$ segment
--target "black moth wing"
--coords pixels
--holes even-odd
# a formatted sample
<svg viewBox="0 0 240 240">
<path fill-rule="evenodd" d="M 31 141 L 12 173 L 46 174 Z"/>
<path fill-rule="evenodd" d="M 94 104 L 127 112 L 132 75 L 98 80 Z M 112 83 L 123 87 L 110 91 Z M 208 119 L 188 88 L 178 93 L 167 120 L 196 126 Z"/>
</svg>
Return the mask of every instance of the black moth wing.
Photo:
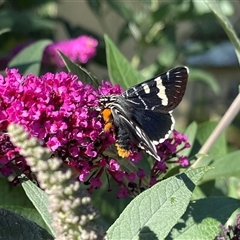
<svg viewBox="0 0 240 240">
<path fill-rule="evenodd" d="M 136 108 L 141 109 L 159 111 L 163 113 L 166 113 L 174 109 L 181 101 L 185 91 L 187 83 L 188 77 L 188 67 L 177 67 L 148 80 L 142 83 L 136 85 L 132 87 L 125 91 L 122 95 L 125 99 L 128 102 L 135 105 Z"/>
<path fill-rule="evenodd" d="M 164 140 L 168 138 L 174 126 L 174 119 L 171 114 L 172 113 L 164 113 L 157 111 L 146 110 L 142 110 L 136 109 L 133 113 L 134 116 L 132 120 L 136 123 L 135 124 L 139 126 L 139 128 L 144 130 L 145 133 L 155 146 L 156 145 L 163 142 Z"/>
<path fill-rule="evenodd" d="M 116 138 L 118 144 L 120 148 L 128 150 L 130 146 L 130 141 L 132 141 L 139 147 L 143 149 L 156 159 L 161 160 L 157 153 L 156 145 L 164 141 L 169 135 L 173 129 L 174 121 L 171 112 L 181 101 L 186 88 L 188 77 L 188 67 L 177 67 L 137 85 L 130 88 L 120 95 L 112 97 L 113 100 L 107 106 L 111 108 L 115 127 L 117 131 Z"/>
<path fill-rule="evenodd" d="M 114 117 L 114 125 L 116 126 L 117 132 L 117 142 L 121 148 L 129 150 L 130 143 L 129 140 L 133 141 L 137 146 L 143 149 L 148 153 L 154 157 L 155 159 L 160 160 L 160 158 L 157 154 L 155 143 L 151 140 L 149 136 L 136 121 L 133 115 L 135 111 L 131 108 L 132 111 L 125 112 L 118 108 L 120 106 L 118 105 L 112 108 L 113 119 Z"/>
</svg>

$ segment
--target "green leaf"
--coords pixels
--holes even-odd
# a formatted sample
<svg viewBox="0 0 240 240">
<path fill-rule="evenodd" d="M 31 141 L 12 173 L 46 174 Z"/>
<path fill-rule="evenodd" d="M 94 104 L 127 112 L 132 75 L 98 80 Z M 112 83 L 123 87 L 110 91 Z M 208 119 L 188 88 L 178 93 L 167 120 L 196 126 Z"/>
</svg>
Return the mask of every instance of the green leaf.
<svg viewBox="0 0 240 240">
<path fill-rule="evenodd" d="M 197 187 L 203 192 L 201 193 L 205 195 L 205 197 L 216 197 L 214 196 L 223 197 L 227 196 L 231 197 L 227 194 L 229 193 L 228 180 L 227 180 L 224 178 L 218 178 L 220 179 L 216 179 L 205 182 L 203 182 Z M 200 196 L 201 197 L 196 198 L 197 196 L 193 194 L 193 197 L 196 199 L 205 198 Z M 195 191 L 197 189 L 196 187 Z"/>
<path fill-rule="evenodd" d="M 1 35 L 7 32 L 10 32 L 12 30 L 9 28 L 5 28 L 0 30 L 0 35 Z"/>
<path fill-rule="evenodd" d="M 229 181 L 224 181 L 226 180 L 225 178 L 221 178 L 221 180 L 225 182 L 227 184 L 228 190 L 227 188 L 228 192 L 228 196 L 231 197 L 239 199 L 239 176 L 237 177 L 232 177 L 227 180 Z"/>
<path fill-rule="evenodd" d="M 223 156 L 220 158 L 215 160 L 210 166 L 214 169 L 210 171 L 203 177 L 203 181 L 207 181 L 213 179 L 224 177 L 229 177 L 234 176 L 239 177 L 240 169 L 239 158 L 240 160 L 240 151 L 235 151 Z"/>
<path fill-rule="evenodd" d="M 107 4 L 117 13 L 124 19 L 127 21 L 132 21 L 133 19 L 133 11 L 132 11 L 127 3 L 127 1 L 110 0 L 106 0 Z"/>
<path fill-rule="evenodd" d="M 166 239 L 175 239 L 173 240 L 181 239 L 188 240 L 197 239 L 201 240 L 202 239 L 213 239 L 217 236 L 220 231 L 220 225 L 225 223 L 231 215 L 236 209 L 240 207 L 240 201 L 236 199 L 225 197 L 218 197 L 212 198 L 201 199 L 194 202 L 190 204 L 187 210 L 178 224 L 174 227 L 169 235 Z"/>
<path fill-rule="evenodd" d="M 37 212 L 32 203 L 26 195 L 21 185 L 16 186 L 12 186 L 6 179 L 2 178 L 0 178 L 0 187 L 1 191 L 0 204 L 0 208 L 2 208 L 7 209 L 19 214 L 24 217 L 30 220 L 35 222 L 42 227 L 46 229 L 47 229 L 46 225 L 43 220 L 39 213 Z"/>
<path fill-rule="evenodd" d="M 18 214 L 27 219 L 36 223 L 41 227 L 47 230 L 49 229 L 43 220 L 41 216 L 36 209 L 34 209 L 18 206 L 8 206 L 10 205 L 1 206 L 0 204 L 0 208 L 3 208 L 11 211 Z"/>
<path fill-rule="evenodd" d="M 200 165 L 197 166 L 207 166 L 212 165 L 210 164 L 214 161 L 214 157 L 211 153 L 211 155 L 207 154 L 196 154 L 196 156 L 195 154 L 196 158 L 200 158 L 201 156 L 201 160 Z"/>
<path fill-rule="evenodd" d="M 206 122 L 198 125 L 200 126 L 198 126 L 197 138 L 201 145 L 203 145 L 210 135 L 217 125 L 217 123 L 215 122 Z M 209 153 L 212 156 L 216 159 L 226 155 L 227 151 L 227 146 L 225 134 L 223 133 L 217 140 L 211 149 Z"/>
<path fill-rule="evenodd" d="M 116 83 L 121 84 L 122 87 L 126 89 L 138 83 L 143 80 L 143 78 L 139 72 L 135 69 L 133 68 L 129 62 L 120 52 L 115 45 L 106 34 L 104 37 L 106 46 L 107 58 L 107 62 L 109 74 L 112 83 Z"/>
<path fill-rule="evenodd" d="M 184 213 L 188 205 L 193 191 L 196 184 L 209 169 L 209 167 L 204 167 L 202 168 L 194 169 L 182 174 L 164 180 L 145 191 L 135 198 L 125 209 L 119 217 L 107 232 L 109 239 L 164 239 L 168 234 L 173 226 L 177 223 L 179 219 Z"/>
<path fill-rule="evenodd" d="M 213 76 L 209 73 L 203 70 L 191 68 L 190 71 L 190 80 L 193 81 L 198 81 L 202 82 L 207 85 L 207 86 L 211 88 L 211 89 L 215 94 L 219 94 L 220 92 L 220 88 L 219 84 L 216 80 L 214 76 Z"/>
<path fill-rule="evenodd" d="M 59 53 L 67 68 L 69 72 L 70 72 L 78 76 L 79 80 L 86 84 L 90 84 L 96 87 L 98 87 L 100 85 L 98 80 L 93 76 L 85 69 L 79 65 L 73 62 L 65 55 L 60 51 L 59 52 Z"/>
<path fill-rule="evenodd" d="M 176 49 L 172 44 L 165 44 L 164 47 L 158 55 L 158 61 L 161 66 L 169 67 L 172 66 L 172 65 L 176 59 L 177 58 L 177 54 Z"/>
<path fill-rule="evenodd" d="M 132 36 L 132 34 L 128 26 L 129 24 L 130 23 L 126 22 L 119 28 L 117 39 L 116 41 L 118 45 L 121 45 L 125 39 L 126 40 L 128 37 Z"/>
<path fill-rule="evenodd" d="M 28 197 L 32 202 L 35 207 L 42 217 L 44 221 L 48 227 L 51 233 L 54 237 L 56 236 L 55 232 L 51 225 L 52 219 L 52 217 L 48 211 L 48 199 L 46 193 L 39 188 L 33 183 L 29 180 L 27 181 L 23 181 L 22 185 Z"/>
<path fill-rule="evenodd" d="M 196 187 L 192 195 L 192 200 L 201 199 L 206 197 L 206 196 L 202 190 L 199 186 L 196 186 Z"/>
<path fill-rule="evenodd" d="M 39 226 L 35 223 L 26 219 L 19 215 L 8 210 L 2 209 L 0 209 L 0 223 L 1 221 L 0 233 L 1 239 L 29 239 L 40 240 L 44 239 L 46 240 L 50 240 L 54 239 L 47 231 Z"/>
<path fill-rule="evenodd" d="M 180 152 L 181 155 L 189 156 L 189 155 L 191 151 L 196 137 L 197 131 L 197 129 L 198 127 L 196 122 L 192 122 L 187 128 L 184 133 L 188 138 L 188 142 L 190 143 L 191 147 L 185 149 Z"/>
<path fill-rule="evenodd" d="M 228 18 L 224 15 L 221 9 L 218 1 L 211 1 L 205 0 L 205 2 L 215 15 L 224 29 L 230 40 L 234 46 L 239 63 L 240 65 L 240 41 L 235 31 L 234 30 L 232 25 Z"/>
<path fill-rule="evenodd" d="M 9 62 L 8 67 L 11 68 L 17 68 L 21 74 L 25 75 L 31 73 L 37 76 L 40 72 L 40 70 L 42 59 L 43 52 L 46 46 L 50 44 L 52 42 L 49 40 L 40 40 L 36 42 L 25 48 L 21 51 Z"/>
<path fill-rule="evenodd" d="M 163 21 L 163 23 L 167 16 L 169 16 L 171 14 L 173 7 L 172 9 L 172 5 L 174 5 L 174 3 L 170 4 L 168 3 L 164 3 L 164 1 L 161 5 L 160 3 L 159 6 L 157 10 L 153 11 L 152 15 L 151 13 L 152 22 L 154 23 L 162 21 Z"/>
<path fill-rule="evenodd" d="M 31 202 L 26 195 L 22 187 L 23 186 L 17 185 L 19 186 L 12 186 L 6 179 L 2 178 L 0 178 L 0 187 L 1 191 L 0 204 L 4 209 L 6 205 L 19 206 L 23 206 L 29 208 L 34 208 L 34 207 Z"/>
<path fill-rule="evenodd" d="M 12 9 L 3 9 L 2 7 L 0 14 L 0 29 L 6 28 L 10 28 L 13 32 L 18 32 L 21 36 L 24 32 L 25 36 L 26 36 L 34 31 L 36 32 L 41 31 L 53 31 L 55 26 L 55 22 L 51 19 L 49 18 L 45 18 L 42 16 L 38 16 L 41 14 L 36 14 L 36 11 L 30 10 L 31 11 L 26 10 L 22 10 L 16 9 L 16 11 Z"/>
</svg>

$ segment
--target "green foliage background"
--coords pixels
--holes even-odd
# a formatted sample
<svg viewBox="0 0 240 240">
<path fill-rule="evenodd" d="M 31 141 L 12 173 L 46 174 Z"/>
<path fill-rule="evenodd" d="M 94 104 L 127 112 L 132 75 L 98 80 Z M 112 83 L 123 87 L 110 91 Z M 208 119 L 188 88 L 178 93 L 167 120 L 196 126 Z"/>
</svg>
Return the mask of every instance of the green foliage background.
<svg viewBox="0 0 240 240">
<path fill-rule="evenodd" d="M 12 1 L 1 2 L 0 11 L 0 52 L 2 57 L 6 56 L 16 43 L 22 43 L 29 40 L 33 42 L 12 58 L 8 63 L 8 67 L 17 67 L 24 76 L 30 72 L 39 75 L 52 69 L 44 69 L 41 63 L 43 51 L 46 46 L 54 40 L 54 28 L 56 23 L 62 23 L 70 39 L 82 34 L 90 34 L 98 39 L 99 45 L 97 56 L 93 61 L 103 68 L 108 69 L 109 78 L 112 83 L 119 83 L 122 87 L 127 88 L 145 79 L 174 66 L 184 64 L 188 56 L 199 53 L 211 48 L 223 40 L 230 39 L 234 46 L 238 59 L 240 59 L 240 45 L 238 37 L 228 19 L 221 9 L 221 3 L 232 5 L 229 1 L 211 2 L 205 1 L 209 8 L 204 12 L 200 12 L 201 8 L 196 1 L 177 0 L 171 3 L 165 2 L 159 5 L 150 0 L 138 1 L 138 11 L 134 11 L 136 6 L 126 1 L 96 0 L 86 1 L 90 8 L 97 18 L 101 19 L 107 9 L 116 13 L 124 19 L 124 23 L 119 31 L 115 42 L 107 35 L 101 36 L 81 26 L 73 26 L 68 21 L 53 14 L 49 6 L 57 6 L 58 1 Z M 224 224 L 235 210 L 239 209 L 239 166 L 240 152 L 228 142 L 226 132 L 223 132 L 207 155 L 202 156 L 200 167 L 181 174 L 177 168 L 170 169 L 166 179 L 134 199 L 116 200 L 115 192 L 106 194 L 107 186 L 95 192 L 92 197 L 93 201 L 101 214 L 100 222 L 106 229 L 110 239 L 174 239 L 213 239 L 220 231 L 219 224 Z M 48 203 L 44 192 L 39 193 L 35 185 L 24 185 L 24 191 L 20 187 L 12 189 L 5 180 L 0 178 L 1 192 L 0 207 L 17 213 L 41 226 L 45 234 L 55 234 L 50 225 L 50 218 L 44 207 L 39 206 L 39 196 L 43 199 L 45 208 Z M 192 148 L 183 152 L 194 161 L 199 157 L 199 150 L 209 137 L 218 123 L 207 120 L 199 123 L 197 118 L 184 129 L 189 138 Z M 211 89 L 216 98 L 222 97 L 218 81 L 205 70 L 190 66 L 190 81 L 197 81 Z M 67 57 L 60 53 L 65 61 L 67 70 L 76 74 L 82 81 L 98 86 L 100 80 L 88 71 L 88 65 L 82 67 L 70 61 Z M 186 21 L 191 22 L 194 30 L 190 38 L 195 40 L 195 44 L 188 48 L 178 40 L 176 34 L 179 24 Z M 126 59 L 117 46 L 121 46 L 129 37 L 134 41 L 135 53 L 131 60 Z M 145 54 L 149 49 L 158 47 L 160 50 L 154 61 L 149 66 L 143 65 L 146 61 Z M 19 219 L 22 223 L 26 224 L 27 220 Z M 39 231 L 38 227 L 31 231 Z M 0 235 L 6 234 L 0 230 Z M 144 164 L 149 165 L 147 160 Z"/>
</svg>

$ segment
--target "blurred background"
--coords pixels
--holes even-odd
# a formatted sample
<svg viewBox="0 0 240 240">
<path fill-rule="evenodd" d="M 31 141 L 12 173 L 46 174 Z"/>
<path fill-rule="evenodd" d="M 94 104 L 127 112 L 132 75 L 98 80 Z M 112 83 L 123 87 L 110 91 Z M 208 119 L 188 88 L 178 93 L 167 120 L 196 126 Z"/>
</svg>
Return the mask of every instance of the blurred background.
<svg viewBox="0 0 240 240">
<path fill-rule="evenodd" d="M 182 0 L 170 1 L 141 0 L 131 1 L 96 0 L 80 1 L 69 1 L 45 0 L 41 1 L 27 0 L 9 0 L 0 2 L 0 31 L 5 31 L 0 36 L 0 70 L 4 71 L 16 54 L 30 44 L 41 39 L 51 39 L 55 42 L 72 39 L 84 35 L 91 36 L 98 41 L 97 51 L 94 57 L 86 63 L 80 63 L 94 74 L 99 79 L 108 79 L 104 41 L 103 34 L 107 34 L 117 45 L 120 50 L 134 67 L 138 68 L 146 79 L 178 65 L 187 65 L 190 69 L 190 83 L 184 100 L 176 111 L 179 125 L 183 127 L 193 120 L 200 122 L 208 120 L 218 120 L 224 113 L 237 94 L 240 81 L 238 61 L 233 47 L 221 26 L 205 4 L 201 1 Z M 237 32 L 240 32 L 240 1 L 219 0 L 224 14 L 228 16 Z M 39 74 L 49 71 L 57 71 L 61 70 L 51 62 L 48 67 L 46 63 Z M 233 128 L 229 140 L 235 144 L 240 145 L 239 141 L 236 141 L 238 128 Z M 236 119 L 234 124 L 238 126 Z"/>
<path fill-rule="evenodd" d="M 94 74 L 99 79 L 109 79 L 107 71 L 105 49 L 103 38 L 103 34 L 107 34 L 117 45 L 120 50 L 134 67 L 138 68 L 146 79 L 178 65 L 187 65 L 190 69 L 190 83 L 184 100 L 176 112 L 179 125 L 183 127 L 193 120 L 201 122 L 211 119 L 218 120 L 238 93 L 239 77 L 239 70 L 237 58 L 234 49 L 221 26 L 205 4 L 201 1 L 182 0 L 170 1 L 141 0 L 131 1 L 96 0 L 82 1 L 69 1 L 45 0 L 41 1 L 27 0 L 23 1 L 17 0 L 0 1 L 0 31 L 5 31 L 0 36 L 0 70 L 4 71 L 16 54 L 30 44 L 41 39 L 51 39 L 55 42 L 72 39 L 84 35 L 91 36 L 98 41 L 97 53 L 89 62 L 80 63 Z M 221 7 L 225 15 L 229 17 L 236 31 L 240 32 L 240 1 L 221 0 Z M 53 66 L 52 61 L 49 67 L 46 63 L 39 74 L 49 71 L 60 71 L 59 66 Z M 234 140 L 235 129 L 231 135 Z"/>
<path fill-rule="evenodd" d="M 174 113 L 177 119 L 177 128 L 183 131 L 192 120 L 201 123 L 208 121 L 219 121 L 239 92 L 240 76 L 239 64 L 233 47 L 222 27 L 203 1 L 182 0 L 168 1 L 145 0 L 125 1 L 103 0 L 69 1 L 45 0 L 40 1 L 30 0 L 0 0 L 0 71 L 2 75 L 7 67 L 12 67 L 16 56 L 37 41 L 45 39 L 50 39 L 49 45 L 43 49 L 41 67 L 40 72 L 33 72 L 40 75 L 50 71 L 54 72 L 67 70 L 58 62 L 56 49 L 59 49 L 73 61 L 83 66 L 99 79 L 109 80 L 107 68 L 105 47 L 103 35 L 106 34 L 113 40 L 124 56 L 128 59 L 130 64 L 139 70 L 145 79 L 150 78 L 171 68 L 181 65 L 187 65 L 190 70 L 189 84 L 184 99 Z M 240 32 L 240 1 L 219 0 L 223 12 L 230 20 L 238 36 Z M 228 129 L 227 134 L 228 151 L 240 149 L 240 116 L 238 115 Z M 78 57 L 84 47 L 80 44 L 84 44 L 87 58 Z M 111 211 L 111 203 L 104 208 L 108 214 L 117 214 Z M 119 209 L 124 207 L 119 205 Z"/>
</svg>

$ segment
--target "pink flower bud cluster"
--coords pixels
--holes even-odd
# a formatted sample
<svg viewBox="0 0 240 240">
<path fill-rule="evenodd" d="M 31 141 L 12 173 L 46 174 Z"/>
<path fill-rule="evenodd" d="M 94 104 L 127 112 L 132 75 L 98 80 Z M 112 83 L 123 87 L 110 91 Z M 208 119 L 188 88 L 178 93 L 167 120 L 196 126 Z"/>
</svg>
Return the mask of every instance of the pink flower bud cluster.
<svg viewBox="0 0 240 240">
<path fill-rule="evenodd" d="M 65 65 L 60 56 L 59 55 L 58 50 L 62 52 L 64 54 L 72 61 L 78 63 L 86 64 L 89 61 L 95 56 L 97 51 L 98 41 L 92 37 L 83 35 L 77 38 L 63 41 L 61 41 L 48 45 L 45 49 L 43 57 L 43 62 L 44 64 L 48 64 L 60 67 L 64 67 Z"/>
<path fill-rule="evenodd" d="M 166 162 L 179 152 L 178 146 L 189 147 L 187 140 L 182 134 L 174 131 L 173 136 L 158 147 L 162 161 L 155 163 L 152 170 L 148 186 L 144 186 L 142 181 L 146 174 L 141 168 L 137 172 L 123 170 L 119 163 L 118 158 L 110 146 L 115 143 L 115 137 L 113 132 L 107 133 L 103 131 L 104 124 L 99 111 L 99 98 L 103 95 L 116 94 L 120 94 L 122 90 L 119 85 L 112 86 L 109 82 L 103 82 L 97 91 L 90 85 L 82 83 L 76 76 L 69 73 L 62 72 L 54 74 L 48 73 L 40 77 L 30 74 L 25 77 L 20 74 L 14 69 L 6 70 L 6 76 L 0 76 L 0 172 L 4 177 L 14 173 L 17 167 L 20 171 L 31 177 L 31 172 L 29 167 L 26 163 L 25 158 L 19 154 L 19 150 L 11 143 L 6 130 L 9 123 L 16 123 L 22 125 L 27 132 L 41 141 L 43 146 L 47 147 L 52 151 L 52 156 L 56 156 L 73 169 L 79 181 L 83 182 L 88 185 L 88 190 L 91 194 L 93 190 L 102 187 L 102 177 L 104 173 L 108 177 L 112 178 L 119 186 L 119 190 L 118 197 L 125 197 L 130 195 L 138 189 L 144 189 L 152 185 L 156 182 L 160 173 L 166 172 Z M 137 164 L 141 157 L 140 148 L 138 152 L 132 152 L 129 158 L 123 161 L 131 161 L 132 164 Z M 175 161 L 185 167 L 188 163 L 188 159 L 184 156 Z"/>
</svg>

